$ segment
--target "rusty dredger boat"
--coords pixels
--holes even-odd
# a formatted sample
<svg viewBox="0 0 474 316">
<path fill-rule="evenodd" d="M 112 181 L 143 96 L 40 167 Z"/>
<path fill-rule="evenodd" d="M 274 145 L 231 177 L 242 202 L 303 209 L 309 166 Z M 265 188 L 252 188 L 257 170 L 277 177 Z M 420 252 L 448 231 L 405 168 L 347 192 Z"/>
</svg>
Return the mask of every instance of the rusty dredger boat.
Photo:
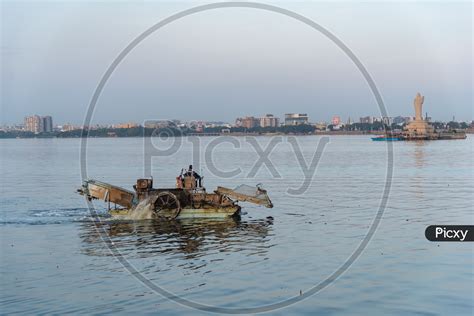
<svg viewBox="0 0 474 316">
<path fill-rule="evenodd" d="M 237 202 L 248 202 L 272 208 L 273 205 L 265 190 L 259 185 L 255 186 L 241 185 L 233 189 L 218 186 L 211 194 L 202 185 L 202 178 L 190 167 L 186 172 L 184 168 L 176 179 L 176 188 L 153 188 L 153 178 L 138 179 L 133 187 L 134 191 L 129 190 L 96 180 L 84 180 L 82 187 L 76 191 L 90 200 L 97 199 L 106 201 L 108 212 L 114 217 L 122 217 L 140 219 L 172 219 L 195 218 L 222 218 L 240 215 L 241 208 Z M 144 217 L 136 216 L 142 213 Z M 115 207 L 111 208 L 112 203 Z"/>
</svg>

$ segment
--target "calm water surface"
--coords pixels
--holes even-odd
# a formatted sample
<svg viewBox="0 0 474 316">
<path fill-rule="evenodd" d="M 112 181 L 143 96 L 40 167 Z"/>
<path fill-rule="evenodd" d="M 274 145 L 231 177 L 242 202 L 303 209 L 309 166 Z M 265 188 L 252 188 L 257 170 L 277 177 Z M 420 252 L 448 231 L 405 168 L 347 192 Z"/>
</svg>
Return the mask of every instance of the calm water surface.
<svg viewBox="0 0 474 316">
<path fill-rule="evenodd" d="M 364 237 L 379 206 L 387 171 L 387 147 L 385 143 L 373 142 L 367 136 L 332 136 L 323 154 L 313 181 L 306 193 L 300 196 L 288 195 L 287 190 L 301 186 L 304 177 L 286 137 L 269 156 L 281 177 L 276 178 L 263 166 L 252 179 L 247 176 L 258 157 L 244 137 L 239 149 L 228 143 L 219 145 L 214 152 L 214 165 L 223 170 L 242 169 L 241 175 L 225 179 L 213 175 L 202 151 L 200 156 L 190 142 L 185 141 L 177 153 L 170 157 L 155 157 L 151 166 L 156 187 L 174 186 L 174 177 L 195 158 L 195 164 L 201 168 L 208 191 L 219 185 L 233 187 L 243 183 L 253 185 L 262 182 L 276 206 L 270 209 L 242 203 L 244 213 L 240 220 L 156 222 L 116 222 L 107 217 L 102 202 L 94 203 L 102 217 L 100 223 L 91 222 L 83 197 L 74 194 L 81 182 L 79 156 L 80 141 L 76 139 L 44 139 L 0 140 L 2 189 L 1 202 L 0 304 L 2 313 L 85 313 L 196 314 L 196 311 L 166 300 L 137 281 L 112 255 L 97 232 L 97 227 L 103 228 L 122 255 L 145 277 L 169 291 L 195 302 L 231 308 L 259 306 L 278 302 L 303 293 L 335 271 L 352 253 Z M 471 135 L 466 141 L 394 142 L 394 176 L 387 208 L 378 230 L 364 252 L 345 274 L 321 292 L 302 302 L 271 314 L 374 314 L 473 315 L 474 247 L 472 243 L 431 243 L 424 238 L 424 229 L 431 224 L 474 224 L 474 184 L 473 139 Z M 136 179 L 144 175 L 143 139 L 137 138 L 121 139 L 89 139 L 87 172 L 90 177 L 130 188 Z M 315 151 L 320 137 L 310 136 L 297 138 L 308 164 Z M 204 149 L 214 138 L 201 138 L 199 148 Z M 270 137 L 258 137 L 258 141 L 263 148 L 269 143 Z"/>
</svg>

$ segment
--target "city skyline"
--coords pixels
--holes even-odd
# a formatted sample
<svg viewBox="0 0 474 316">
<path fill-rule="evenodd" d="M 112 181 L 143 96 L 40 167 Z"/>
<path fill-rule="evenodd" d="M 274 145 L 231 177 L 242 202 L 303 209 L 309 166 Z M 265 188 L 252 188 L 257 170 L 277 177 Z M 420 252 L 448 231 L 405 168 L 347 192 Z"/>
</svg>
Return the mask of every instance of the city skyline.
<svg viewBox="0 0 474 316">
<path fill-rule="evenodd" d="M 96 125 L 107 126 L 133 123 L 139 125 L 149 120 L 163 120 L 189 122 L 205 122 L 212 123 L 219 122 L 227 124 L 233 124 L 236 119 L 241 119 L 250 117 L 258 119 L 262 119 L 268 115 L 275 117 L 279 122 L 283 124 L 286 115 L 293 114 L 301 114 L 301 112 L 295 112 L 287 111 L 280 115 L 272 113 L 266 113 L 259 115 L 254 113 L 246 113 L 228 120 L 224 119 L 217 119 L 213 120 L 204 118 L 198 118 L 189 120 L 177 117 L 169 118 L 163 118 L 155 117 L 139 121 L 127 119 L 122 119 L 110 121 L 94 122 L 90 126 Z M 326 119 L 312 117 L 306 113 L 303 114 L 307 116 L 307 124 L 326 123 L 331 123 L 335 117 L 339 117 L 341 123 L 354 122 L 359 122 L 366 121 L 370 118 L 371 120 L 389 118 L 391 119 L 403 117 L 405 118 L 412 117 L 413 112 L 408 112 L 408 114 L 399 113 L 395 115 L 390 115 L 386 116 L 370 114 L 364 114 L 354 117 L 337 113 L 325 116 Z M 445 122 L 455 121 L 456 122 L 472 122 L 474 119 L 464 119 L 453 115 L 445 119 L 439 119 L 430 115 L 429 111 L 425 111 L 422 115 L 428 115 L 430 121 Z M 56 115 L 49 113 L 43 116 L 36 113 L 32 114 L 30 113 L 23 116 L 22 121 L 2 123 L 1 126 L 7 126 L 24 125 L 25 119 L 31 116 L 52 117 L 56 117 Z M 53 126 L 70 125 L 82 126 L 84 121 L 67 120 L 63 121 Z"/>
<path fill-rule="evenodd" d="M 331 119 L 327 121 L 323 120 L 311 120 L 309 116 L 305 113 L 286 113 L 283 118 L 268 113 L 263 116 L 259 116 L 248 115 L 236 118 L 232 121 L 191 120 L 189 121 L 177 119 L 153 120 L 146 120 L 141 123 L 132 121 L 124 121 L 117 123 L 104 122 L 89 125 L 89 127 L 98 128 L 121 128 L 150 127 L 149 124 L 161 125 L 167 122 L 171 122 L 179 127 L 190 126 L 194 126 L 199 128 L 206 127 L 242 127 L 250 129 L 256 127 L 273 127 L 297 125 L 330 126 L 339 126 L 350 125 L 355 123 L 370 124 L 380 122 L 389 126 L 393 124 L 399 125 L 406 124 L 414 120 L 414 116 L 410 115 L 386 116 L 362 116 L 358 118 L 347 117 L 347 120 L 338 115 L 333 115 Z M 55 130 L 66 131 L 80 129 L 84 126 L 81 124 L 72 124 L 69 122 L 63 122 L 53 125 L 53 121 L 52 116 L 48 115 L 42 116 L 36 114 L 29 116 L 25 116 L 23 123 L 7 124 L 0 125 L 0 130 L 22 130 L 36 133 L 51 132 Z M 444 121 L 434 120 L 431 117 L 425 116 L 425 120 L 432 122 L 446 123 L 451 122 L 467 123 L 472 125 L 474 121 L 453 120 Z"/>
<path fill-rule="evenodd" d="M 259 111 L 260 112 L 256 112 L 238 115 L 236 117 L 227 119 L 222 118 L 210 119 L 203 117 L 188 119 L 177 117 L 160 117 L 154 116 L 140 120 L 132 120 L 125 118 L 117 118 L 112 120 L 98 121 L 92 120 L 92 125 L 98 125 L 107 124 L 111 125 L 132 122 L 140 124 L 140 122 L 145 122 L 148 120 L 173 120 L 201 122 L 219 122 L 230 123 L 235 121 L 235 118 L 253 117 L 258 118 L 262 118 L 266 115 L 271 114 L 283 121 L 286 114 L 304 113 L 301 111 L 297 111 L 293 112 L 289 111 L 284 111 L 279 114 Z M 349 119 L 353 121 L 357 121 L 361 118 L 366 117 L 380 118 L 385 117 L 380 114 L 375 114 L 361 113 L 360 115 L 352 116 L 346 114 L 335 113 L 331 114 L 327 114 L 322 117 L 315 118 L 310 115 L 306 115 L 313 118 L 309 120 L 309 123 L 330 122 L 335 116 L 339 116 L 344 123 Z M 449 122 L 449 121 L 466 122 L 474 121 L 474 117 L 467 118 L 459 117 L 454 113 L 443 118 L 433 117 L 429 111 L 425 111 L 423 115 L 427 114 L 432 121 Z M 79 119 L 77 118 L 62 120 L 62 124 L 66 124 L 83 125 L 84 116 Z M 393 114 L 388 111 L 386 118 L 387 117 L 393 118 L 398 117 L 408 117 L 412 114 L 406 114 L 401 113 Z M 3 117 L 0 125 L 10 125 L 10 126 L 19 124 L 19 121 L 5 121 Z M 45 116 L 61 117 L 62 115 L 55 113 L 49 113 Z M 35 113 L 33 114 L 30 113 L 23 115 L 22 123 L 26 117 L 30 116 L 39 115 Z M 413 106 L 411 103 L 407 113 L 409 113 Z"/>
</svg>

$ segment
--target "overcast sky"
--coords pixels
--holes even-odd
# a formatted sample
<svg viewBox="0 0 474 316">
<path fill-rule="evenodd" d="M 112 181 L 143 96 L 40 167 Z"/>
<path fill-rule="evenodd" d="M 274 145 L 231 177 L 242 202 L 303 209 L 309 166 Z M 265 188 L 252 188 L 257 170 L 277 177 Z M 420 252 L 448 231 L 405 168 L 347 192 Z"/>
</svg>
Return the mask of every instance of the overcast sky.
<svg viewBox="0 0 474 316">
<path fill-rule="evenodd" d="M 280 14 L 247 8 L 228 8 L 203 12 L 183 18 L 155 32 L 131 52 L 113 74 L 99 100 L 92 123 L 142 122 L 147 119 L 217 120 L 233 122 L 236 117 L 248 115 L 260 116 L 269 113 L 282 117 L 284 113 L 293 112 L 308 113 L 312 122 L 327 121 L 334 115 L 358 120 L 361 115 L 380 115 L 375 100 L 362 76 L 348 57 L 330 40 L 301 22 Z M 140 2 L 106 2 L 52 1 L 48 2 L 2 1 L 1 84 L 1 123 L 20 123 L 27 114 L 52 115 L 55 123 L 81 123 L 95 88 L 108 66 L 126 45 L 147 28 L 172 14 L 204 2 Z M 449 120 L 454 116 L 459 120 L 473 120 L 472 77 L 473 72 L 472 17 L 472 3 L 431 3 L 423 2 L 383 3 L 340 2 L 336 3 L 310 2 L 294 3 L 281 1 L 273 4 L 294 11 L 313 20 L 329 30 L 347 45 L 368 69 L 382 94 L 390 116 L 413 115 L 413 98 L 419 90 L 425 97 L 425 110 L 433 119 Z"/>
</svg>

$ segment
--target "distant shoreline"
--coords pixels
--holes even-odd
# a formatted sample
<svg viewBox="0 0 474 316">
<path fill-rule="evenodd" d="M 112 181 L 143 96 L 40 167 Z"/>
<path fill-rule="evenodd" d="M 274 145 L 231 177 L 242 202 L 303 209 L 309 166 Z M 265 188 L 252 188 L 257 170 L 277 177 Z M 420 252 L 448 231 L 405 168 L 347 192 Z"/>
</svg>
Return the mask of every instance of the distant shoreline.
<svg viewBox="0 0 474 316">
<path fill-rule="evenodd" d="M 385 133 L 385 131 L 317 131 L 312 133 L 296 133 L 270 132 L 266 133 L 260 132 L 249 132 L 215 133 L 194 133 L 167 135 L 170 137 L 202 137 L 225 136 L 232 136 L 236 137 L 253 136 L 255 137 L 260 136 L 317 136 L 322 135 L 339 136 L 380 135 Z M 44 135 L 39 135 L 35 134 L 29 135 L 14 134 L 8 135 L 0 135 L 0 139 L 37 139 L 46 138 L 50 139 L 54 138 L 59 139 L 63 138 L 72 139 L 82 138 L 80 134 L 62 135 L 58 134 Z M 103 134 L 99 135 L 90 135 L 86 138 L 132 138 L 155 137 L 160 137 L 160 135 L 132 135 Z M 465 130 L 466 134 L 474 134 L 474 130 L 470 129 Z"/>
<path fill-rule="evenodd" d="M 200 128 L 184 126 L 178 126 L 169 122 L 166 124 L 158 123 L 150 124 L 145 126 L 117 127 L 97 127 L 87 126 L 70 130 L 59 131 L 59 130 L 46 133 L 35 133 L 31 131 L 19 130 L 0 130 L 0 138 L 81 138 L 86 135 L 90 138 L 154 137 L 155 136 L 173 137 L 192 136 L 202 137 L 209 136 L 274 136 L 295 135 L 299 136 L 310 135 L 380 135 L 389 132 L 399 133 L 404 129 L 404 125 L 391 124 L 390 126 L 377 121 L 372 123 L 354 123 L 342 126 L 342 127 L 331 125 L 324 129 L 315 125 L 306 124 L 273 126 L 275 127 L 268 126 L 264 127 L 258 126 L 251 127 L 235 126 L 231 127 L 225 126 L 217 126 Z M 459 130 L 468 133 L 473 133 L 474 129 L 465 123 L 452 122 L 446 123 L 436 122 L 432 124 L 435 129 L 439 131 L 448 130 Z"/>
</svg>

